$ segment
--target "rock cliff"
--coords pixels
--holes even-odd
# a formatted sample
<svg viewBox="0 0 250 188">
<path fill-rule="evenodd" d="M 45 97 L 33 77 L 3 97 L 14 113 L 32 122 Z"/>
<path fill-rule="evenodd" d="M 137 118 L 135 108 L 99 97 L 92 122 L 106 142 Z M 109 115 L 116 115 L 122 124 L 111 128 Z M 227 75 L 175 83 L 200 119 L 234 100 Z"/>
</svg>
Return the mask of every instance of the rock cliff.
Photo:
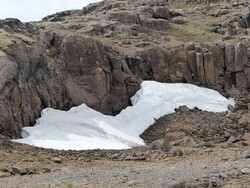
<svg viewBox="0 0 250 188">
<path fill-rule="evenodd" d="M 221 12 L 215 14 L 214 4 L 183 4 L 179 2 L 171 4 L 165 1 L 117 1 L 107 0 L 99 3 L 91 4 L 81 10 L 66 11 L 45 17 L 42 22 L 23 23 L 16 19 L 6 19 L 0 21 L 0 104 L 0 134 L 15 138 L 19 137 L 21 128 L 25 126 L 32 126 L 43 108 L 49 107 L 66 110 L 73 106 L 85 103 L 95 109 L 107 114 L 116 114 L 130 104 L 129 98 L 139 89 L 142 80 L 155 80 L 163 82 L 187 82 L 215 89 L 224 94 L 235 88 L 245 92 L 249 91 L 250 83 L 249 11 L 247 8 L 248 4 L 218 4 L 216 10 Z M 200 23 L 200 18 L 204 19 L 204 23 Z M 220 16 L 227 14 L 226 18 Z"/>
</svg>

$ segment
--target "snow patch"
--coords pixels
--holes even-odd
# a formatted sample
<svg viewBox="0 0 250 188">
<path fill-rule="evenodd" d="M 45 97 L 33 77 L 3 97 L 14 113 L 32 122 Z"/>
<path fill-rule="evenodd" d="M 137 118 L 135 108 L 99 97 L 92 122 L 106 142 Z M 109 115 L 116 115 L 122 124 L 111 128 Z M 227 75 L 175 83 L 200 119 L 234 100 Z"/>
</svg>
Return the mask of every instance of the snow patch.
<svg viewBox="0 0 250 188">
<path fill-rule="evenodd" d="M 229 104 L 234 105 L 234 100 L 225 98 L 217 92 L 213 90 L 196 86 L 191 84 L 178 83 L 174 84 L 161 83 L 153 81 L 145 81 L 141 84 L 141 88 L 131 99 L 132 105 L 123 110 L 117 116 L 111 116 L 105 115 L 90 108 L 84 104 L 66 111 L 57 110 L 49 108 L 42 110 L 41 117 L 37 121 L 34 127 L 27 127 L 23 128 L 23 139 L 16 139 L 12 141 L 27 144 L 45 148 L 72 150 L 103 149 L 127 149 L 136 146 L 140 146 L 144 145 L 143 140 L 138 136 L 142 133 L 159 118 L 167 114 L 174 112 L 174 109 L 182 105 L 186 105 L 190 108 L 196 107 L 202 110 L 214 112 L 221 112 L 226 111 Z"/>
</svg>

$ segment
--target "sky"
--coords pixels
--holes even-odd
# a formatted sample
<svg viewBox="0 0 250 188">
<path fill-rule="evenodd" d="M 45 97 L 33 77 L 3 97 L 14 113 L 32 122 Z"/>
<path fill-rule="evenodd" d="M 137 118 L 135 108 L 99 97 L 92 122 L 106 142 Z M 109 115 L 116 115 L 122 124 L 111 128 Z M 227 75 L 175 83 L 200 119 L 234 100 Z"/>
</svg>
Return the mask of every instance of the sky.
<svg viewBox="0 0 250 188">
<path fill-rule="evenodd" d="M 17 18 L 22 21 L 24 22 L 31 21 L 38 21 L 47 16 L 48 15 L 58 12 L 66 10 L 77 9 L 81 9 L 85 6 L 91 3 L 98 2 L 101 0 L 0 0 L 0 9 L 1 7 L 0 15 L 0 19 L 11 18 Z"/>
</svg>

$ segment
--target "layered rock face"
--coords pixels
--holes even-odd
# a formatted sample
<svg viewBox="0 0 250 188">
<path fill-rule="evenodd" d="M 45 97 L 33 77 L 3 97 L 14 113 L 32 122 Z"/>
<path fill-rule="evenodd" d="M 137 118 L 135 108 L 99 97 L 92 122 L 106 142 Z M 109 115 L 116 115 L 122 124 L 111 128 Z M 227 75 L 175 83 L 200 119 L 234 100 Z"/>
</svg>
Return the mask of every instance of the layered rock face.
<svg viewBox="0 0 250 188">
<path fill-rule="evenodd" d="M 139 89 L 142 80 L 154 80 L 164 82 L 187 82 L 216 89 L 222 92 L 226 92 L 233 86 L 245 90 L 250 89 L 250 50 L 246 43 L 242 42 L 237 44 L 215 43 L 181 43 L 177 45 L 171 45 L 155 41 L 159 35 L 164 35 L 165 30 L 169 29 L 172 18 L 179 14 L 168 9 L 163 2 L 158 1 L 150 6 L 139 4 L 130 11 L 121 9 L 127 1 L 95 4 L 78 11 L 69 11 L 46 17 L 42 23 L 26 24 L 14 19 L 3 20 L 0 24 L 0 35 L 4 42 L 0 42 L 0 105 L 0 134 L 15 138 L 20 137 L 21 127 L 34 125 L 35 121 L 40 115 L 41 110 L 48 107 L 66 110 L 74 106 L 84 103 L 97 110 L 106 114 L 116 114 L 130 104 L 129 98 Z M 105 18 L 96 16 L 98 14 L 105 15 Z"/>
</svg>

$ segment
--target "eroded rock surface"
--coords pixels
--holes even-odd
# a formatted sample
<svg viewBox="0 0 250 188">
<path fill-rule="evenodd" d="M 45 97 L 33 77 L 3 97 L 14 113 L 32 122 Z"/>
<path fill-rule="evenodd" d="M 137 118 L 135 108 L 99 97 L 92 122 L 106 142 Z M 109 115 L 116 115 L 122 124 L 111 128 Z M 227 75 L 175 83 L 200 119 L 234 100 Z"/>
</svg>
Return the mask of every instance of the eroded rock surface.
<svg viewBox="0 0 250 188">
<path fill-rule="evenodd" d="M 250 49 L 246 33 L 247 29 L 239 25 L 231 28 L 234 33 L 241 33 L 235 43 L 229 43 L 226 39 L 214 41 L 223 34 L 215 32 L 213 42 L 209 40 L 191 43 L 176 39 L 175 34 L 181 31 L 181 27 L 196 27 L 193 17 L 198 14 L 202 15 L 205 8 L 210 12 L 214 6 L 202 4 L 198 7 L 180 12 L 165 1 L 114 1 L 110 0 L 89 5 L 81 10 L 66 11 L 45 17 L 42 22 L 23 23 L 16 19 L 0 20 L 0 34 L 2 41 L 0 45 L 0 105 L 0 134 L 15 138 L 20 136 L 21 127 L 32 126 L 43 108 L 49 107 L 66 110 L 81 103 L 85 103 L 91 107 L 106 114 L 116 114 L 130 104 L 129 98 L 139 89 L 142 80 L 154 80 L 162 82 L 186 82 L 212 88 L 231 96 L 237 95 L 236 90 L 248 93 L 250 86 Z M 229 14 L 226 10 L 236 11 L 236 6 L 222 7 L 225 5 L 218 5 L 220 9 L 219 13 L 212 16 L 217 18 Z M 236 22 L 244 22 L 237 19 L 223 25 L 219 25 L 216 31 L 229 27 Z M 246 27 L 248 26 L 248 12 L 241 13 Z M 187 20 L 180 25 L 172 19 Z M 241 8 L 245 10 L 247 5 L 243 4 Z"/>
</svg>

